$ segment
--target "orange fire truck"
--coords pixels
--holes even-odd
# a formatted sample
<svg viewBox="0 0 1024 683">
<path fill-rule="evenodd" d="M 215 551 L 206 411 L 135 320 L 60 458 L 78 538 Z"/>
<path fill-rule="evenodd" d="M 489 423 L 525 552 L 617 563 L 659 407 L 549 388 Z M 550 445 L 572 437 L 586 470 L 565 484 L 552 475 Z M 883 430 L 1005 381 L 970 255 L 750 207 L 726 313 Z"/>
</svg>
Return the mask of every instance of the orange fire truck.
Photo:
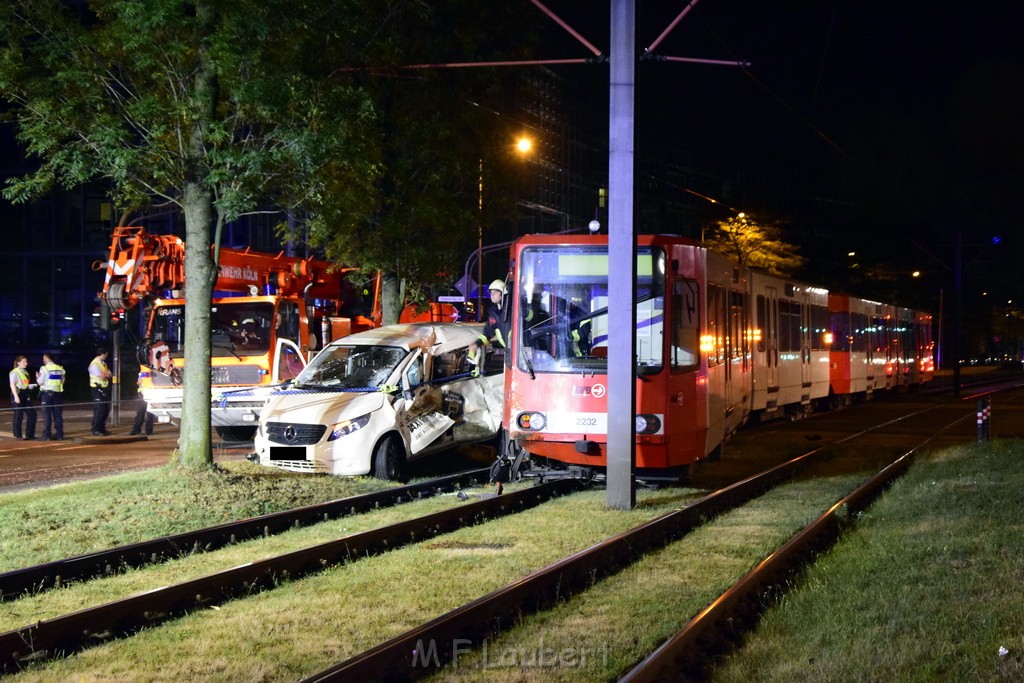
<svg viewBox="0 0 1024 683">
<path fill-rule="evenodd" d="M 294 378 L 316 352 L 333 339 L 381 325 L 380 274 L 360 282 L 355 268 L 338 268 L 324 261 L 222 247 L 219 253 L 219 269 L 211 306 L 212 354 L 211 358 L 212 422 L 220 436 L 239 438 L 252 436 L 266 391 L 259 389 Z M 180 418 L 182 397 L 187 280 L 184 267 L 185 243 L 174 235 L 151 235 L 139 226 L 115 227 L 101 296 L 115 312 L 145 303 L 150 306 L 146 348 L 140 355 L 139 390 L 158 421 L 167 422 Z M 402 314 L 402 322 L 418 319 L 444 320 L 453 311 L 434 305 L 424 314 L 408 308 Z"/>
</svg>

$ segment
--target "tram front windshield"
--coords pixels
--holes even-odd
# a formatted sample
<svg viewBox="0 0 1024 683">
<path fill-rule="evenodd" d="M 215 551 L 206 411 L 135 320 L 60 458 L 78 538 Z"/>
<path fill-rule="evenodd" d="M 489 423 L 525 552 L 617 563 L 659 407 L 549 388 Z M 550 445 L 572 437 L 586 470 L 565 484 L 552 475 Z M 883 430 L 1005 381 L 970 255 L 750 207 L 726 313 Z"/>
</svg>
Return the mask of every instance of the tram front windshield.
<svg viewBox="0 0 1024 683">
<path fill-rule="evenodd" d="M 522 251 L 516 290 L 519 297 L 517 324 L 518 346 L 515 361 L 522 370 L 530 372 L 606 372 L 608 345 L 608 251 L 606 246 L 561 246 L 533 246 Z M 663 335 L 665 272 L 663 251 L 652 247 L 640 247 L 637 254 L 636 343 L 637 371 L 646 375 L 659 371 L 663 363 L 662 339 Z"/>
</svg>

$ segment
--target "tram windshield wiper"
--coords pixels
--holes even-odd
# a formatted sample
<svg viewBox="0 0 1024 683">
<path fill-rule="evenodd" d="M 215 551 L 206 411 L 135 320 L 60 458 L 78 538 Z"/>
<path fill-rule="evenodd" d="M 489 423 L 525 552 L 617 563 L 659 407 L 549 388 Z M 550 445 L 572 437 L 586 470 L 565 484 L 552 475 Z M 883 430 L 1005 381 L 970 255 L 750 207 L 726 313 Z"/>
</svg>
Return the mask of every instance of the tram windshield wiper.
<svg viewBox="0 0 1024 683">
<path fill-rule="evenodd" d="M 530 357 L 525 351 L 526 347 L 521 344 L 519 346 L 519 355 L 530 376 L 531 380 L 535 380 L 536 378 Z"/>
</svg>

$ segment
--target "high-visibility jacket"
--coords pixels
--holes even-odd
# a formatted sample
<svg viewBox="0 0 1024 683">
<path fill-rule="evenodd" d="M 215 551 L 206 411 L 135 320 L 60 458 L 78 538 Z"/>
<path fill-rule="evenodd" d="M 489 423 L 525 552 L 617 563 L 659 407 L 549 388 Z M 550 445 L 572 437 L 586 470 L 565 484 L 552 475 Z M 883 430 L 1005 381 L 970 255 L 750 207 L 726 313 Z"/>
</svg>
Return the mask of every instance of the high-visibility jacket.
<svg viewBox="0 0 1024 683">
<path fill-rule="evenodd" d="M 28 390 L 30 383 L 30 377 L 28 371 L 22 368 L 14 368 L 9 375 L 10 383 L 14 385 L 17 390 L 21 391 Z"/>
<path fill-rule="evenodd" d="M 42 391 L 62 392 L 65 376 L 65 369 L 61 366 L 51 361 L 40 368 L 38 379 Z"/>
<path fill-rule="evenodd" d="M 90 387 L 100 387 L 104 388 L 109 386 L 111 374 L 105 361 L 99 357 L 95 357 L 89 365 L 89 375 Z"/>
</svg>

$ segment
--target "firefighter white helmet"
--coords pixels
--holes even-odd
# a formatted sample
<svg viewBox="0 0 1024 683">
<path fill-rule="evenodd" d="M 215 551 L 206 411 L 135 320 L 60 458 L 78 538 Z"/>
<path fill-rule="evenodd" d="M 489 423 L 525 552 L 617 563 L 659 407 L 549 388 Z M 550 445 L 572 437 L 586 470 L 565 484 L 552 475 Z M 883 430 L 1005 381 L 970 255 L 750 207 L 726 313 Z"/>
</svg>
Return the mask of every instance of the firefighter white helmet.
<svg viewBox="0 0 1024 683">
<path fill-rule="evenodd" d="M 507 294 L 507 290 L 504 281 L 499 279 L 496 279 L 490 284 L 488 289 L 491 291 L 496 290 L 500 291 L 503 294 Z"/>
</svg>

